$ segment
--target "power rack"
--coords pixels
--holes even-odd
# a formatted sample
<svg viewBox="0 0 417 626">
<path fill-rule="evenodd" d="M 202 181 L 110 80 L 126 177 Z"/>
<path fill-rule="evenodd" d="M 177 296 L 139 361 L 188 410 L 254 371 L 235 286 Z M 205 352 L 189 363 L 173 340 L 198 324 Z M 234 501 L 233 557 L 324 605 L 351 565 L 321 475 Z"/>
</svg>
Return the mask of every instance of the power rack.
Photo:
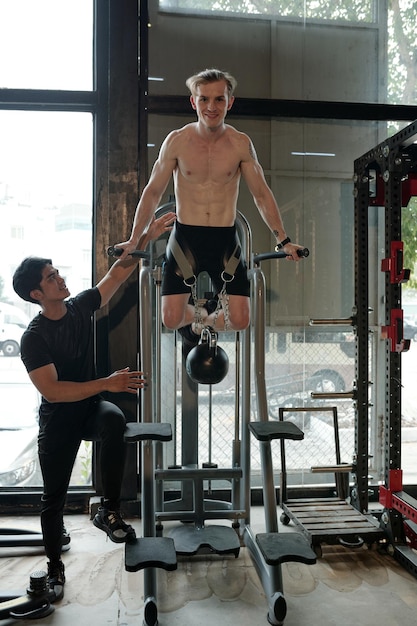
<svg viewBox="0 0 417 626">
<path fill-rule="evenodd" d="M 384 508 L 381 518 L 381 526 L 387 534 L 394 556 L 409 571 L 417 577 L 417 556 L 413 549 L 417 548 L 417 500 L 403 491 L 401 463 L 401 354 L 410 348 L 410 341 L 404 339 L 401 285 L 409 280 L 410 270 L 403 268 L 402 210 L 417 192 L 417 120 L 354 161 L 355 225 L 355 253 L 357 350 L 356 369 L 357 391 L 357 419 L 356 444 L 358 451 L 358 476 L 363 478 L 367 472 L 369 394 L 368 365 L 369 309 L 368 293 L 369 269 L 368 228 L 369 206 L 384 207 L 385 235 L 385 257 L 381 262 L 381 270 L 385 275 L 385 319 L 381 327 L 381 337 L 386 338 L 385 363 L 384 457 L 384 485 L 380 487 L 379 499 Z M 367 509 L 368 495 L 366 481 L 358 480 L 358 503 L 361 510 Z"/>
</svg>

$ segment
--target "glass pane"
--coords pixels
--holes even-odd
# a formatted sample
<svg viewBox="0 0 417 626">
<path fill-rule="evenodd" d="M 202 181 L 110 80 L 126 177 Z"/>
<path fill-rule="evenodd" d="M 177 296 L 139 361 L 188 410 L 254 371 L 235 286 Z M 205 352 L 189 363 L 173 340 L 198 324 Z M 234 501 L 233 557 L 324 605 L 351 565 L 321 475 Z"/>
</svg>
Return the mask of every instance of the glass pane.
<svg viewBox="0 0 417 626">
<path fill-rule="evenodd" d="M 392 104 L 415 105 L 416 64 L 417 44 L 416 4 L 414 0 L 399 0 L 398 7 L 394 8 L 393 3 L 389 3 L 388 18 L 388 36 L 387 40 L 388 52 L 388 74 L 387 78 L 388 92 L 387 101 Z"/>
<path fill-rule="evenodd" d="M 20 337 L 28 322 L 39 312 L 39 307 L 19 299 L 12 287 L 12 276 L 17 266 L 25 257 L 32 255 L 50 258 L 66 279 L 72 294 L 91 286 L 92 264 L 92 150 L 93 134 L 92 115 L 85 113 L 0 111 L 0 134 L 2 138 L 0 154 L 0 202 L 3 257 L 0 272 L 0 389 L 3 405 L 0 421 L 0 486 L 9 487 L 41 485 L 37 456 L 37 414 L 38 396 L 19 357 Z M 88 460 L 91 454 L 88 447 L 81 449 L 71 484 L 84 484 L 91 481 Z"/>
<path fill-rule="evenodd" d="M 160 0 L 160 11 L 150 32 L 150 93 L 157 96 L 188 94 L 184 80 L 196 71 L 214 65 L 231 72 L 237 79 L 236 99 L 242 98 L 363 103 L 415 104 L 417 27 L 414 1 L 384 2 L 313 2 L 222 0 L 214 3 L 203 0 Z M 278 400 L 271 396 L 270 402 L 281 402 L 279 380 L 281 366 L 294 367 L 299 386 L 294 390 L 284 384 L 285 402 L 305 402 L 316 371 L 326 371 L 325 386 L 342 378 L 345 391 L 351 389 L 354 372 L 351 331 L 343 328 L 344 340 L 330 331 L 325 342 L 320 334 L 313 340 L 307 332 L 309 318 L 349 318 L 354 302 L 354 228 L 353 173 L 355 160 L 407 124 L 394 121 L 383 122 L 285 119 L 281 117 L 278 105 L 275 119 L 233 118 L 233 107 L 228 115 L 228 122 L 252 138 L 268 181 L 279 203 L 289 235 L 311 248 L 311 257 L 301 264 L 295 277 L 290 264 L 265 265 L 268 294 L 267 313 L 267 357 L 271 365 L 268 383 Z M 372 403 L 369 441 L 370 473 L 375 484 L 381 479 L 383 436 L 380 425 L 381 405 L 380 395 L 385 387 L 384 372 L 379 367 L 381 351 L 377 316 L 371 313 L 370 370 Z M 373 311 L 378 311 L 379 303 L 375 285 L 381 278 L 379 253 L 384 244 L 379 213 L 370 212 L 370 298 Z M 254 251 L 271 249 L 272 238 L 259 216 L 247 188 L 242 183 L 238 206 L 252 227 Z M 190 108 L 189 119 L 149 116 L 149 165 L 154 162 L 166 133 L 196 119 Z M 404 374 L 403 405 L 404 419 L 414 432 L 414 369 L 411 350 L 404 358 L 407 370 Z M 352 401 L 347 400 L 339 407 L 343 461 L 351 462 L 353 452 Z M 412 461 L 416 445 L 404 441 L 403 463 L 407 482 L 414 482 L 415 470 Z M 310 422 L 308 437 L 319 428 L 329 434 L 325 418 L 304 415 Z M 175 58 L 160 52 L 167 48 L 177 49 Z M 301 471 L 295 480 L 306 481 L 304 469 L 294 464 Z M 162 201 L 167 202 L 172 191 L 171 185 Z M 260 458 L 256 454 L 252 460 L 254 469 Z M 218 438 L 228 442 L 230 437 L 220 434 Z M 218 397 L 220 404 L 226 404 L 225 398 Z M 410 244 L 415 248 L 415 239 L 410 237 Z M 227 410 L 221 423 L 227 423 Z M 277 363 L 272 362 L 281 349 Z M 308 464 L 320 461 L 305 459 Z"/>
<path fill-rule="evenodd" d="M 296 423 L 305 433 L 304 442 L 293 447 L 290 441 L 287 450 L 287 462 L 291 484 L 301 485 L 331 483 L 335 478 L 327 472 L 312 474 L 311 467 L 334 465 L 337 461 L 336 437 L 339 441 L 341 462 L 349 463 L 353 460 L 355 413 L 352 399 L 311 399 L 311 392 L 346 392 L 352 390 L 355 371 L 353 334 L 350 328 L 334 330 L 285 326 L 266 329 L 265 341 L 266 353 L 266 382 L 269 420 L 279 420 L 279 407 L 306 409 L 305 412 L 287 411 L 284 418 Z M 204 385 L 200 386 L 198 400 L 198 458 L 201 463 L 213 462 L 223 468 L 233 466 L 232 445 L 235 436 L 236 398 L 236 350 L 234 333 L 219 333 L 219 344 L 229 358 L 229 370 L 227 376 L 219 383 L 211 387 Z M 179 341 L 175 350 L 173 333 L 163 332 L 163 352 L 162 373 L 164 384 L 161 390 L 162 421 L 172 423 L 176 439 L 165 447 L 167 465 L 182 465 L 183 443 L 192 446 L 193 437 L 188 441 L 183 431 L 181 397 L 176 392 L 181 389 L 182 345 Z M 251 440 L 251 484 L 255 487 L 262 486 L 260 455 L 256 440 Z M 257 397 L 254 380 L 252 380 L 251 405 L 251 420 L 257 420 Z M 280 468 L 279 444 L 273 447 L 275 470 Z M 338 430 L 334 428 L 332 406 L 337 408 Z M 171 408 L 176 394 L 176 415 Z"/>
<path fill-rule="evenodd" d="M 150 32 L 150 76 L 158 79 L 150 83 L 150 92 L 161 95 L 187 93 L 184 88 L 184 80 L 194 72 L 214 64 L 235 74 L 238 81 L 237 97 L 245 97 L 415 105 L 417 37 L 417 22 L 415 18 L 415 3 L 411 0 L 399 0 L 398 7 L 386 2 L 295 2 L 268 0 L 262 2 L 191 0 L 161 0 L 160 7 L 164 12 L 159 15 Z M 203 46 L 178 45 L 178 41 L 188 41 L 191 31 L 196 42 L 204 42 Z M 161 54 L 160 50 L 171 48 L 176 49 L 175 59 Z M 183 15 L 180 21 L 171 12 L 182 11 Z M 264 19 L 254 19 L 254 14 L 261 14 Z"/>
<path fill-rule="evenodd" d="M 251 15 L 290 17 L 340 20 L 357 21 L 361 20 L 372 21 L 374 16 L 375 8 L 375 0 L 353 0 L 341 3 L 330 3 L 326 0 L 300 0 L 296 1 L 282 0 L 261 0 L 249 2 L 248 0 L 218 0 L 214 3 L 210 0 L 160 0 L 160 8 L 164 10 L 179 10 L 191 12 L 198 10 L 208 11 L 216 13 L 225 12 L 230 12 Z"/>
<path fill-rule="evenodd" d="M 402 353 L 402 391 L 401 440 L 402 444 L 401 453 L 401 467 L 403 471 L 403 483 L 408 484 L 417 484 L 417 469 L 415 460 L 417 455 L 417 416 L 416 412 L 417 400 L 417 387 L 416 383 L 417 367 L 417 287 L 403 289 L 403 298 L 402 302 L 404 313 L 404 338 L 411 340 L 409 351 Z M 408 269 L 409 265 L 406 260 L 405 265 Z M 417 206 L 417 199 L 413 199 Z M 416 284 L 415 279 L 411 283 Z"/>
<path fill-rule="evenodd" d="M 93 0 L 73 0 L 66 2 L 49 0 L 2 0 L 0 6 L 0 88 L 76 90 L 92 90 L 93 84 Z"/>
<path fill-rule="evenodd" d="M 355 376 L 354 335 L 349 324 L 343 327 L 309 326 L 309 319 L 349 319 L 354 303 L 354 202 L 352 174 L 355 160 L 387 136 L 387 123 L 287 119 L 269 121 L 234 119 L 230 113 L 229 123 L 249 135 L 252 139 L 272 190 L 279 203 L 287 230 L 294 239 L 310 248 L 311 256 L 295 268 L 292 264 L 275 262 L 263 263 L 262 268 L 266 277 L 267 297 L 266 373 L 270 419 L 277 419 L 277 406 L 303 407 L 312 406 L 325 408 L 337 406 L 340 429 L 339 433 L 343 462 L 353 462 L 355 406 L 350 398 L 327 401 L 311 400 L 311 391 L 337 392 L 352 391 Z M 300 466 L 298 456 L 293 460 L 294 480 L 306 485 L 310 481 L 329 481 L 329 476 L 318 474 L 311 476 L 310 466 L 335 463 L 334 429 L 329 413 L 302 413 L 303 424 L 310 447 L 306 447 L 304 465 Z M 213 461 L 224 464 L 233 438 L 233 401 L 234 371 L 230 366 L 227 380 L 216 386 L 213 396 L 215 403 L 213 411 Z M 273 237 L 261 219 L 246 185 L 241 181 L 238 207 L 249 222 L 252 231 L 253 249 L 257 252 L 265 252 L 272 249 Z M 149 163 L 154 163 L 161 141 L 169 131 L 184 122 L 174 117 L 149 116 Z M 170 363 L 165 366 L 171 371 L 172 385 L 168 373 L 164 374 L 164 393 L 173 395 L 178 376 L 172 377 L 175 367 Z M 253 484 L 259 479 L 259 455 L 255 445 L 252 456 Z M 233 363 L 234 348 L 222 334 L 218 337 L 220 345 L 229 352 L 229 362 Z M 199 438 L 201 459 L 207 456 L 207 438 Z M 201 420 L 205 423 L 208 409 L 203 397 L 201 403 Z M 372 251 L 376 274 L 380 265 L 377 248 Z M 373 459 L 379 444 L 372 439 L 370 445 Z M 170 186 L 161 203 L 168 202 L 173 191 Z M 327 442 L 323 450 L 315 439 L 316 435 Z M 373 375 L 373 353 L 370 349 L 370 369 Z M 166 407 L 172 406 L 172 400 L 165 400 Z M 177 451 L 182 444 L 177 440 Z"/>
</svg>

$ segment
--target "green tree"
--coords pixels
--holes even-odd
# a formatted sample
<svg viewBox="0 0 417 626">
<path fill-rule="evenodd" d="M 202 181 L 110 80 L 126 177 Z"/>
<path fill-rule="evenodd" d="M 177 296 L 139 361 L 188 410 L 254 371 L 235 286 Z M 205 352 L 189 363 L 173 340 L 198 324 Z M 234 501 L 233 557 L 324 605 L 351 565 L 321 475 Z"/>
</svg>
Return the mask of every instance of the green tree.
<svg viewBox="0 0 417 626">
<path fill-rule="evenodd" d="M 388 85 L 387 90 L 388 102 L 395 104 L 415 104 L 417 97 L 417 38 L 416 5 L 415 0 L 389 0 L 388 27 Z M 412 270 L 411 278 L 407 285 L 412 288 L 417 288 L 417 278 L 413 269 L 417 267 L 417 197 L 412 197 L 407 206 L 402 209 L 402 239 L 404 243 L 404 266 Z M 399 130 L 399 126 L 393 122 L 390 126 L 390 135 Z"/>
<path fill-rule="evenodd" d="M 197 9 L 209 11 L 221 11 L 247 14 L 270 15 L 285 17 L 291 17 L 328 19 L 372 21 L 374 13 L 373 9 L 375 0 L 352 0 L 348 2 L 342 0 L 305 0 L 214 0 L 176 0 L 167 0 L 166 4 L 171 7 L 178 6 L 187 10 Z M 161 5 L 164 6 L 164 0 L 161 0 Z"/>
<path fill-rule="evenodd" d="M 412 270 L 411 277 L 407 284 L 409 288 L 417 289 L 417 277 L 414 270 L 417 266 L 417 197 L 412 197 L 407 206 L 402 209 L 402 239 L 404 243 L 404 266 L 407 268 Z"/>
<path fill-rule="evenodd" d="M 417 96 L 417 38 L 416 5 L 415 0 L 389 0 L 388 24 L 388 102 L 396 104 L 415 104 Z"/>
</svg>

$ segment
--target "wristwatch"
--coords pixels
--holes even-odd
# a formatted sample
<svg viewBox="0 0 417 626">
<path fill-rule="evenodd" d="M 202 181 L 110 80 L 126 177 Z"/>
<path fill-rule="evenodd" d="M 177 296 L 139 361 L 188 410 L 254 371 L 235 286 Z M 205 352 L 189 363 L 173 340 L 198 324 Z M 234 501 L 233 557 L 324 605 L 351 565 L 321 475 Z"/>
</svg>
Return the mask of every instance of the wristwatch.
<svg viewBox="0 0 417 626">
<path fill-rule="evenodd" d="M 286 244 L 291 243 L 291 239 L 288 237 L 287 237 L 282 241 L 277 243 L 277 244 L 275 247 L 275 251 L 277 252 L 283 248 Z"/>
</svg>

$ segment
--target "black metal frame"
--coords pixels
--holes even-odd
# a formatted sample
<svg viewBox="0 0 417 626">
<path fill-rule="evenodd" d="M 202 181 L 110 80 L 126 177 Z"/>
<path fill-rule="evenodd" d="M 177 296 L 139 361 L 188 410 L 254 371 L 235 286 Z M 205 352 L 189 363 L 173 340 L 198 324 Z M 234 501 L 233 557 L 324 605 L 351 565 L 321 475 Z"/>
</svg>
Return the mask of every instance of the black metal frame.
<svg viewBox="0 0 417 626">
<path fill-rule="evenodd" d="M 385 359 L 384 468 L 384 485 L 380 491 L 380 500 L 386 506 L 381 518 L 381 522 L 394 546 L 394 554 L 410 572 L 417 576 L 417 560 L 411 549 L 407 549 L 403 516 L 408 517 L 415 522 L 417 515 L 417 502 L 402 491 L 401 448 L 401 352 L 409 348 L 402 334 L 401 283 L 408 279 L 409 271 L 402 268 L 401 216 L 402 208 L 408 201 L 410 193 L 404 200 L 403 187 L 405 180 L 416 178 L 417 166 L 417 150 L 414 142 L 417 138 L 417 120 L 383 142 L 355 161 L 355 298 L 357 341 L 356 375 L 357 385 L 357 426 L 355 435 L 357 455 L 358 499 L 361 510 L 367 509 L 367 498 L 369 398 L 368 349 L 369 327 L 368 276 L 368 213 L 369 206 L 385 206 L 385 257 L 380 268 L 385 272 L 385 324 L 382 328 L 383 335 L 387 338 Z M 416 544 L 415 531 L 410 531 L 411 545 Z M 393 249 L 399 252 L 399 256 L 393 255 Z"/>
</svg>

